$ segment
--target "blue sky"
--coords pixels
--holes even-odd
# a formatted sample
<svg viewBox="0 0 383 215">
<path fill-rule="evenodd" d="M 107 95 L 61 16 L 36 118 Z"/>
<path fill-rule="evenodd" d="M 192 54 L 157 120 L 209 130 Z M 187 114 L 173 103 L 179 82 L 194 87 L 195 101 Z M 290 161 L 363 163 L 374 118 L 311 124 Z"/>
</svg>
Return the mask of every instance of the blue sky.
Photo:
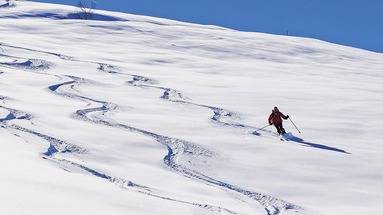
<svg viewBox="0 0 383 215">
<path fill-rule="evenodd" d="M 297 36 L 315 38 L 335 43 L 383 53 L 383 0 L 97 0 L 97 8 L 105 10 L 115 11 L 166 18 L 195 23 L 217 25 L 243 31 L 248 31 L 269 33 L 276 34 Z M 76 5 L 78 0 L 33 0 L 40 2 L 57 3 L 61 4 Z"/>
</svg>

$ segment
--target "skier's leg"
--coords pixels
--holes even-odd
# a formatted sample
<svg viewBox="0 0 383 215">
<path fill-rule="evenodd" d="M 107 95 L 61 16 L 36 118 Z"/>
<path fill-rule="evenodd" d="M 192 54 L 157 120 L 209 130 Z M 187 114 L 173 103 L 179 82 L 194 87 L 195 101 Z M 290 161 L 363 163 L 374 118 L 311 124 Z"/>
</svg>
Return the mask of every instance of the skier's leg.
<svg viewBox="0 0 383 215">
<path fill-rule="evenodd" d="M 280 134 L 282 133 L 280 126 L 280 124 L 275 124 L 275 126 L 279 135 Z"/>
<path fill-rule="evenodd" d="M 284 128 L 283 127 L 282 122 L 280 125 L 280 130 L 282 134 L 285 134 L 286 133 Z"/>
</svg>

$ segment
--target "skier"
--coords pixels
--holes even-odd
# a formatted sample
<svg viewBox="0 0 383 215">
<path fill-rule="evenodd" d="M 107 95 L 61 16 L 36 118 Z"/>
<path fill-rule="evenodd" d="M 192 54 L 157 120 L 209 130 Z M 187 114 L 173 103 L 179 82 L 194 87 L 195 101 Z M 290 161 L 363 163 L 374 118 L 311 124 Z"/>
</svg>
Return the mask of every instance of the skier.
<svg viewBox="0 0 383 215">
<path fill-rule="evenodd" d="M 274 125 L 276 128 L 278 133 L 280 134 L 284 134 L 286 133 L 284 127 L 283 129 L 282 120 L 283 122 L 282 118 L 286 120 L 290 117 L 287 114 L 286 116 L 282 113 L 279 111 L 277 107 L 274 107 L 274 108 L 268 119 L 269 125 L 275 124 Z"/>
</svg>

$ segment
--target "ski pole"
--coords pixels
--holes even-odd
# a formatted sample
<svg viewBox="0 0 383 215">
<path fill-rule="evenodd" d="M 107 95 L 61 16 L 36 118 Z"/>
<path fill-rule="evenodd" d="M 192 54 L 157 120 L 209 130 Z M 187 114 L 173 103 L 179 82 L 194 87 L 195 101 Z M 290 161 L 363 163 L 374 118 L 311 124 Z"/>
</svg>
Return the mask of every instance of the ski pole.
<svg viewBox="0 0 383 215">
<path fill-rule="evenodd" d="M 256 131 L 256 132 L 260 130 L 262 130 L 267 127 L 271 126 L 272 125 L 269 125 L 265 126 L 257 130 Z"/>
<path fill-rule="evenodd" d="M 297 130 L 300 134 L 301 132 L 294 123 L 289 116 L 289 119 L 294 126 Z"/>
</svg>

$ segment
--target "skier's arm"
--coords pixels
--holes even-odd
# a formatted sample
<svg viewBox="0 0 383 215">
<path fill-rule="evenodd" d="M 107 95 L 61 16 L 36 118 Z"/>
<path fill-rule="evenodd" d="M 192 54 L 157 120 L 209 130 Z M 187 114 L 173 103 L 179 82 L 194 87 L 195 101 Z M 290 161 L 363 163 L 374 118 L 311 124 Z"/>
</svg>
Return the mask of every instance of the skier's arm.
<svg viewBox="0 0 383 215">
<path fill-rule="evenodd" d="M 273 114 L 271 114 L 268 119 L 269 126 L 270 125 L 272 125 L 272 120 Z"/>
<path fill-rule="evenodd" d="M 286 117 L 283 113 L 279 112 L 281 117 L 286 120 L 290 117 L 287 115 Z"/>
</svg>

